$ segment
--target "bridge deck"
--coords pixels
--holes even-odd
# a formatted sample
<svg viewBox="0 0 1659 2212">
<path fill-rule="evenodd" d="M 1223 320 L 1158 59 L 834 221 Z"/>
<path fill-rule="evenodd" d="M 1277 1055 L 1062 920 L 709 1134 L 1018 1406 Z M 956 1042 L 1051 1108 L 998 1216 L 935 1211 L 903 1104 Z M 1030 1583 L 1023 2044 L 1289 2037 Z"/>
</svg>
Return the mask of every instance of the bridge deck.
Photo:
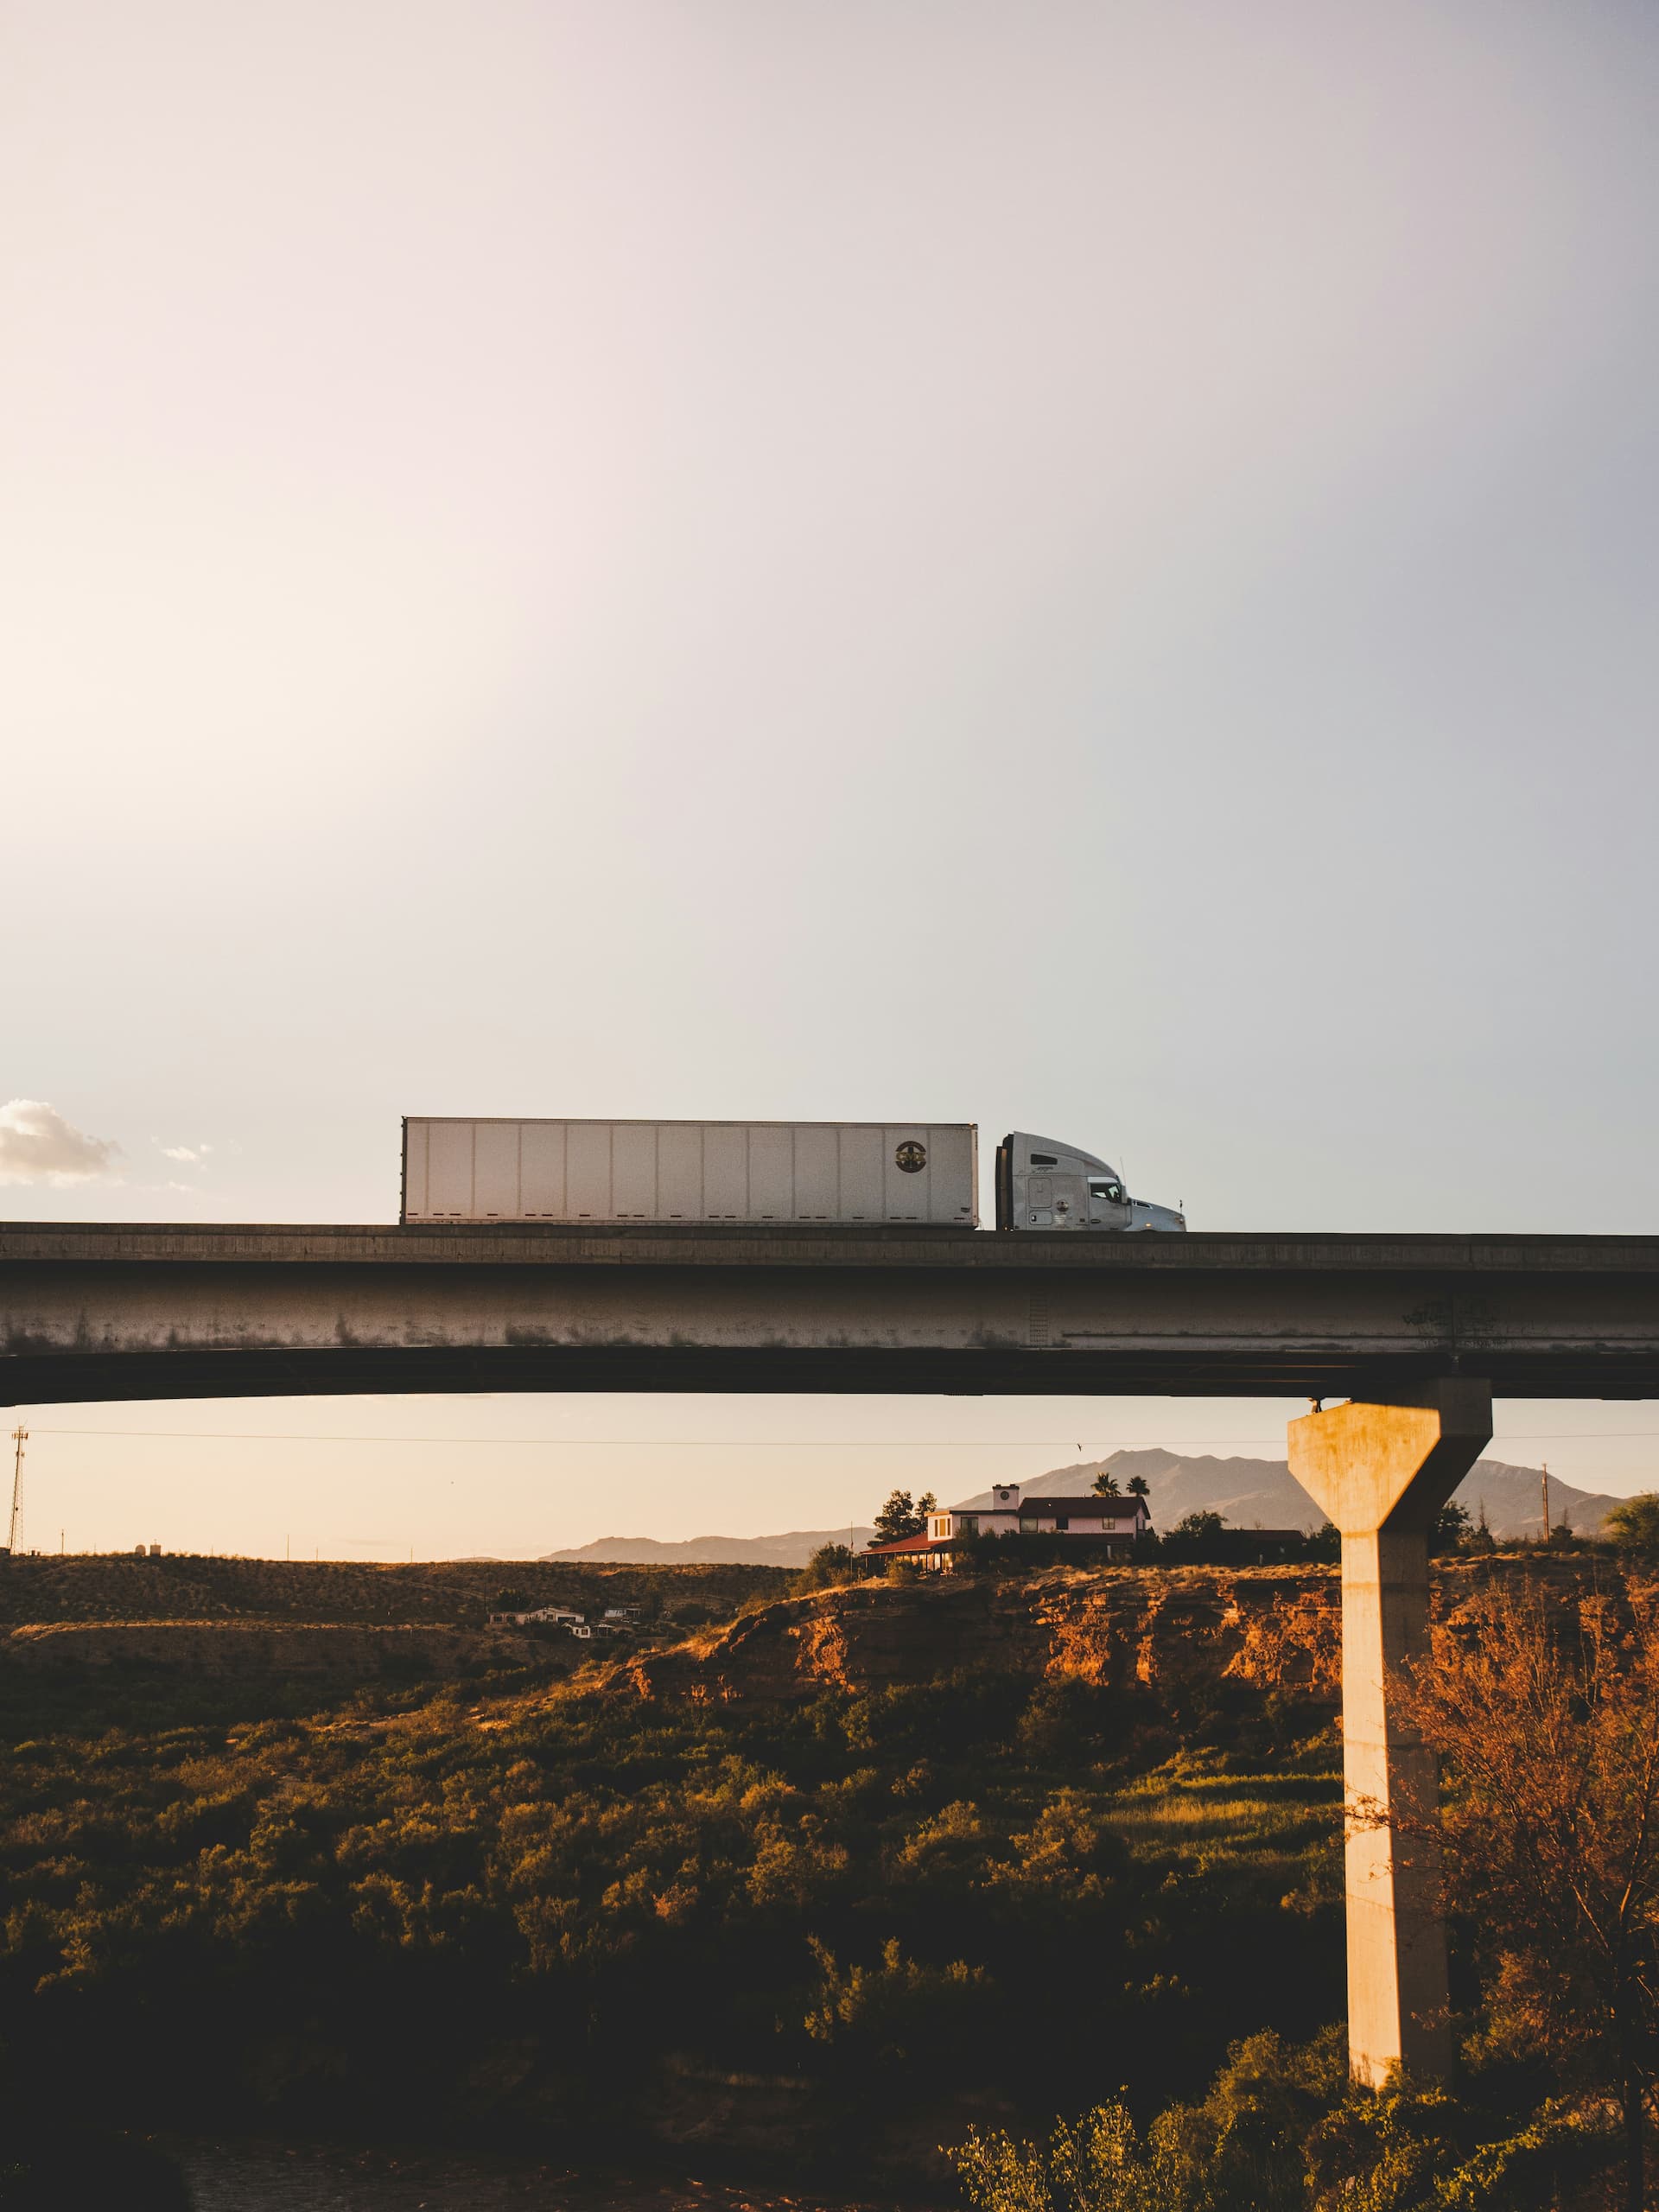
<svg viewBox="0 0 1659 2212">
<path fill-rule="evenodd" d="M 1453 1372 L 1487 1378 L 1502 1395 L 1659 1395 L 1659 1237 L 1465 1234 L 995 1233 L 946 1228 L 609 1224 L 373 1225 L 22 1224 L 0 1227 L 0 1402 L 386 1391 L 551 1389 L 1364 1395 Z"/>
</svg>

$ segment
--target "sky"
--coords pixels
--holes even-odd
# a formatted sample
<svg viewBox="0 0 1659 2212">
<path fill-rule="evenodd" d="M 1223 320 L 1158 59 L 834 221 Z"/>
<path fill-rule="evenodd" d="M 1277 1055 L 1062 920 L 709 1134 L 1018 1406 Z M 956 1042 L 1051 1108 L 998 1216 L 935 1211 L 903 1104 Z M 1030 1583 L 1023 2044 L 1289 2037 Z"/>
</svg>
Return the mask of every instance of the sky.
<svg viewBox="0 0 1659 2212">
<path fill-rule="evenodd" d="M 967 1121 L 1075 1140 L 1202 1228 L 1659 1231 L 1653 964 L 1659 512 L 1659 17 L 1646 5 L 1486 0 L 1335 10 L 1318 0 L 396 0 L 231 10 L 200 0 L 10 0 L 0 18 L 0 1211 L 15 1219 L 383 1220 L 394 1217 L 404 1113 Z M 893 1482 L 948 1489 L 1063 1462 L 1052 1439 L 1268 1451 L 1294 1403 L 521 1398 L 30 1409 L 27 1541 L 397 1554 L 538 1551 L 606 1533 L 747 1533 L 863 1518 Z M 1659 1408 L 1507 1406 L 1508 1454 L 1599 1489 L 1658 1479 Z"/>
</svg>

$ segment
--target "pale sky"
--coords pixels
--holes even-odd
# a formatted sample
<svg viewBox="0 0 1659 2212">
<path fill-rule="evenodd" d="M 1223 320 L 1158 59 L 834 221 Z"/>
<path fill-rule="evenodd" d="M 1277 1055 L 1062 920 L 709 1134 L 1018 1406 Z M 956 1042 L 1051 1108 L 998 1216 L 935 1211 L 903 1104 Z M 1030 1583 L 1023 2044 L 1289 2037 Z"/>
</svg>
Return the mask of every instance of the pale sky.
<svg viewBox="0 0 1659 2212">
<path fill-rule="evenodd" d="M 1659 539 L 1659 15 L 1641 3 L 984 0 L 372 0 L 281 6 L 10 0 L 0 10 L 0 727 L 5 757 L 0 1097 L 48 1102 L 67 1133 L 32 1149 L 0 1118 L 0 1205 L 10 1217 L 375 1220 L 394 1216 L 404 1112 L 970 1120 L 1075 1139 L 1203 1227 L 1659 1231 L 1653 972 Z M 1294 1404 L 517 1399 L 33 1409 L 28 1540 L 347 1552 L 537 1551 L 610 1531 L 745 1533 L 863 1517 L 893 1480 L 958 1491 L 1135 1439 L 1267 1452 Z M 1596 1488 L 1659 1481 L 1659 1408 L 1506 1406 L 1500 1450 Z M 334 1444 L 337 1435 L 547 1440 Z"/>
</svg>

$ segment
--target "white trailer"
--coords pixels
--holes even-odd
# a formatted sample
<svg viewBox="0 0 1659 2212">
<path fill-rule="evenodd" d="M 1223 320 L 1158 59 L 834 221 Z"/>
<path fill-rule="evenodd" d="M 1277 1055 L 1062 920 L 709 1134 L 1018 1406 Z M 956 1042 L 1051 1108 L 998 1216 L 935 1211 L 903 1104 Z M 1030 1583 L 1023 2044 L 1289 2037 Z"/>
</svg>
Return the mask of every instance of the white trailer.
<svg viewBox="0 0 1659 2212">
<path fill-rule="evenodd" d="M 934 1224 L 974 1228 L 977 1222 L 977 1133 L 976 1125 L 527 1120 L 410 1116 L 404 1119 L 402 1219 L 405 1224 L 499 1221 Z"/>
</svg>

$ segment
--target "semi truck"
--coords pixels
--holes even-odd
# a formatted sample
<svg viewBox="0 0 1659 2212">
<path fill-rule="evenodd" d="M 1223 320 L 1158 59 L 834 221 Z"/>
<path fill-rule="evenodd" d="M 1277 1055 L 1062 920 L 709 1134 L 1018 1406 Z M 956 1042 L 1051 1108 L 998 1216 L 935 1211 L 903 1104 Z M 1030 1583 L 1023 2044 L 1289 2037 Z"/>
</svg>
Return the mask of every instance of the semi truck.
<svg viewBox="0 0 1659 2212">
<path fill-rule="evenodd" d="M 979 1227 L 976 1124 L 566 1120 L 409 1116 L 404 1120 L 402 1221 L 405 1225 L 448 1223 L 665 1224 Z M 998 1231 L 1184 1231 L 1183 1213 L 1130 1198 L 1121 1176 L 1103 1160 L 1074 1146 L 1028 1133 L 1011 1132 L 996 1148 L 995 1225 Z"/>
</svg>

